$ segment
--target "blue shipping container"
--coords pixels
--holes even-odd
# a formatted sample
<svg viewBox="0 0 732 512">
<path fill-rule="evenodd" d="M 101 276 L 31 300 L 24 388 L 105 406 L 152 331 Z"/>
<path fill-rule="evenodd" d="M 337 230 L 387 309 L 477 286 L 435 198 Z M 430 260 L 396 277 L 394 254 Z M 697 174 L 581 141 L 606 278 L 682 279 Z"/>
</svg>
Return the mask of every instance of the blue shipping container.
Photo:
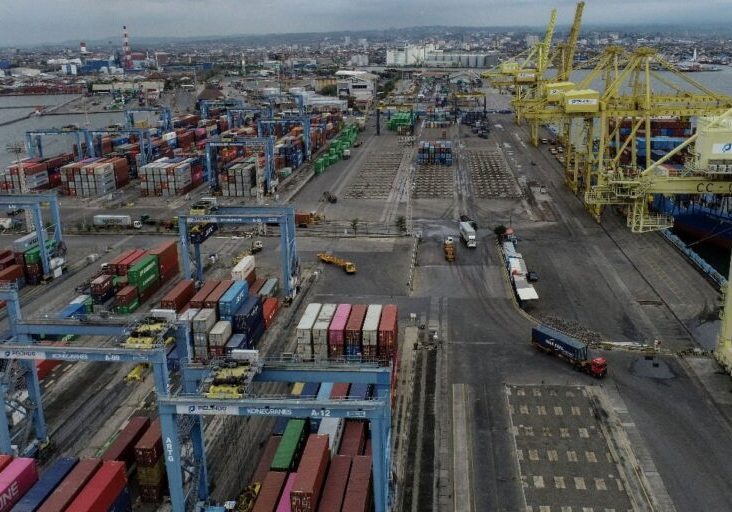
<svg viewBox="0 0 732 512">
<path fill-rule="evenodd" d="M 68 304 L 59 314 L 59 319 L 66 319 L 71 318 L 76 315 L 83 315 L 87 313 L 86 306 L 82 303 Z"/>
<path fill-rule="evenodd" d="M 41 475 L 39 480 L 31 488 L 19 502 L 14 506 L 12 510 L 18 512 L 35 512 L 71 471 L 78 462 L 79 458 L 63 457 L 57 460 Z"/>
<path fill-rule="evenodd" d="M 317 396 L 317 400 L 329 400 L 333 387 L 333 383 L 321 383 Z"/>
<path fill-rule="evenodd" d="M 286 427 L 289 420 L 287 417 L 278 417 L 275 423 L 272 434 L 282 436 L 284 433 Z"/>
<path fill-rule="evenodd" d="M 124 487 L 122 491 L 118 496 L 114 504 L 109 508 L 108 512 L 131 512 L 131 500 L 128 488 Z"/>
<path fill-rule="evenodd" d="M 231 287 L 226 291 L 219 301 L 218 307 L 220 318 L 231 317 L 236 312 L 237 312 L 243 303 L 247 300 L 249 287 L 247 281 L 235 281 Z"/>
<path fill-rule="evenodd" d="M 246 301 L 239 309 L 234 316 L 233 321 L 233 333 L 247 333 L 256 331 L 259 324 L 263 324 L 263 314 L 261 300 L 257 295 L 249 295 Z"/>
<path fill-rule="evenodd" d="M 319 384 L 315 382 L 309 382 L 305 384 L 301 396 L 303 398 L 316 398 L 318 394 Z"/>
<path fill-rule="evenodd" d="M 366 384 L 356 383 L 352 383 L 350 389 L 348 398 L 352 400 L 367 400 L 370 396 L 370 385 Z"/>
<path fill-rule="evenodd" d="M 586 344 L 561 332 L 543 325 L 532 328 L 532 342 L 538 345 L 554 351 L 574 360 L 588 360 L 588 350 Z"/>
<path fill-rule="evenodd" d="M 247 349 L 251 348 L 247 346 L 248 338 L 245 334 L 235 334 L 230 337 L 225 347 L 226 354 L 230 355 L 231 351 L 237 349 Z"/>
</svg>

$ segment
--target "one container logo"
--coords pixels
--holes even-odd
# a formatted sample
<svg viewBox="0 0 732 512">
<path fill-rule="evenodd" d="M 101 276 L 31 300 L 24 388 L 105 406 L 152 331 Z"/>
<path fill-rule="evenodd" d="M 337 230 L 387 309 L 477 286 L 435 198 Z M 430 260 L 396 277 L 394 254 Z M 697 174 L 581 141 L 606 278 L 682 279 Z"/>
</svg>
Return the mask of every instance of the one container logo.
<svg viewBox="0 0 732 512">
<path fill-rule="evenodd" d="M 732 154 L 732 141 L 727 143 L 718 143 L 713 145 L 712 152 L 715 154 Z"/>
<path fill-rule="evenodd" d="M 573 98 L 568 100 L 568 104 L 571 105 L 596 105 L 598 100 L 595 98 Z"/>
</svg>

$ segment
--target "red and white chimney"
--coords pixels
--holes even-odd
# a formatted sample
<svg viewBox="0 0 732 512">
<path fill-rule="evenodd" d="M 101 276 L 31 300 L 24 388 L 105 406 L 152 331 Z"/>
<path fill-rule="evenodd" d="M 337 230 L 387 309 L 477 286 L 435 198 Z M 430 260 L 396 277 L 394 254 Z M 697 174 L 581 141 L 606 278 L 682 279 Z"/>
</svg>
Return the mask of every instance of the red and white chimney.
<svg viewBox="0 0 732 512">
<path fill-rule="evenodd" d="M 87 53 L 87 49 L 86 44 L 84 41 L 81 41 L 80 44 L 80 52 L 81 54 L 85 54 Z"/>
<path fill-rule="evenodd" d="M 123 69 L 132 69 L 132 61 L 131 50 L 129 44 L 129 39 L 127 30 L 126 26 L 123 26 Z"/>
</svg>

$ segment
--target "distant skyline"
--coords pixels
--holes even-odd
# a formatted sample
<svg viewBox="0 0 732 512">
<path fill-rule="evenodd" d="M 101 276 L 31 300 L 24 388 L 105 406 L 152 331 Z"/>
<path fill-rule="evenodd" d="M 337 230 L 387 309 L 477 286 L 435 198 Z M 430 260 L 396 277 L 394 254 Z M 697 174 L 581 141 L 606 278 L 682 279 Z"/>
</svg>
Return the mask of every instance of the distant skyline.
<svg viewBox="0 0 732 512">
<path fill-rule="evenodd" d="M 488 27 L 540 26 L 545 24 L 552 6 L 558 8 L 558 24 L 567 25 L 572 22 L 576 0 L 539 1 L 535 0 L 370 0 L 357 2 L 352 0 L 131 0 L 28 0 L 24 2 L 5 0 L 0 3 L 0 46 L 7 47 L 89 40 L 121 41 L 123 25 L 128 25 L 132 47 L 136 37 L 185 37 L 218 36 L 381 29 L 433 25 Z M 641 2 L 634 0 L 586 0 L 583 21 L 586 25 L 626 25 L 732 23 L 732 11 L 729 0 L 652 0 Z"/>
</svg>

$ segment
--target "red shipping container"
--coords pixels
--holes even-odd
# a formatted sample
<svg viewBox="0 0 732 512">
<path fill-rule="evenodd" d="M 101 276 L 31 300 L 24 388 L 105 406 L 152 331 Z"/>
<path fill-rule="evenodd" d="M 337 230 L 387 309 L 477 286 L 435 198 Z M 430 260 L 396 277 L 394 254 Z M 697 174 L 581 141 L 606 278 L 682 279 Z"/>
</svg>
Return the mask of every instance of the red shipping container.
<svg viewBox="0 0 732 512">
<path fill-rule="evenodd" d="M 310 434 L 303 452 L 295 481 L 290 494 L 292 512 L 315 512 L 326 475 L 330 458 L 330 451 L 328 445 L 329 435 Z"/>
<path fill-rule="evenodd" d="M 366 439 L 366 443 L 364 449 L 364 455 L 371 456 L 372 456 L 372 447 L 371 438 Z"/>
<path fill-rule="evenodd" d="M 134 446 L 144 433 L 149 426 L 150 422 L 149 418 L 140 416 L 133 416 L 129 421 L 111 445 L 110 445 L 102 456 L 103 461 L 120 461 L 125 462 L 130 467 L 134 459 Z"/>
<path fill-rule="evenodd" d="M 283 471 L 268 471 L 257 496 L 257 501 L 254 505 L 252 512 L 275 512 L 276 509 L 282 493 L 282 489 L 285 485 L 285 480 L 287 480 L 287 474 Z"/>
<path fill-rule="evenodd" d="M 146 253 L 143 249 L 133 249 L 122 261 L 118 262 L 115 266 L 115 271 L 116 275 L 121 276 L 125 276 L 130 267 L 138 260 L 142 258 Z"/>
<path fill-rule="evenodd" d="M 204 307 L 204 302 L 207 297 L 214 291 L 220 282 L 221 281 L 206 281 L 198 291 L 192 298 L 190 302 L 190 307 L 199 309 Z"/>
<path fill-rule="evenodd" d="M 62 362 L 58 360 L 41 360 L 36 362 L 36 372 L 39 380 L 42 380 L 49 375 L 52 370 Z"/>
<path fill-rule="evenodd" d="M 178 273 L 179 270 L 177 241 L 170 241 L 162 244 L 148 252 L 149 255 L 158 255 L 158 261 L 161 277 L 164 281 Z"/>
<path fill-rule="evenodd" d="M 191 300 L 195 293 L 195 282 L 192 280 L 182 280 L 170 291 L 161 299 L 160 307 L 164 309 L 172 309 L 178 312 Z"/>
<path fill-rule="evenodd" d="M 0 271 L 0 282 L 9 283 L 16 283 L 18 279 L 24 278 L 24 270 L 22 266 L 15 264 L 8 267 Z"/>
<path fill-rule="evenodd" d="M 251 288 L 255 282 L 257 278 L 256 277 L 256 270 L 252 270 L 245 278 L 250 288 L 250 293 L 252 293 Z"/>
<path fill-rule="evenodd" d="M 365 305 L 357 304 L 352 306 L 351 311 L 345 331 L 345 342 L 346 346 L 359 346 L 360 348 L 362 337 L 362 329 L 368 307 Z"/>
<path fill-rule="evenodd" d="M 148 429 L 142 436 L 139 441 L 135 444 L 134 451 L 137 464 L 143 466 L 154 466 L 162 454 L 162 437 L 160 421 L 159 418 L 153 421 Z"/>
<path fill-rule="evenodd" d="M 371 481 L 372 471 L 371 473 L 372 459 L 370 456 L 356 456 L 353 460 L 345 495 L 342 510 L 350 512 L 369 512 L 371 509 Z"/>
<path fill-rule="evenodd" d="M 249 293 L 253 295 L 257 295 L 266 282 L 267 280 L 268 279 L 261 278 L 260 279 L 256 279 L 250 287 L 249 292 Z"/>
<path fill-rule="evenodd" d="M 392 304 L 383 305 L 381 317 L 378 329 L 377 343 L 378 349 L 378 356 L 382 358 L 388 358 L 393 356 L 398 347 L 398 309 L 396 305 Z"/>
<path fill-rule="evenodd" d="M 38 474 L 35 459 L 27 458 L 16 458 L 6 465 L 0 474 L 0 512 L 5 512 L 10 511 L 13 507 L 22 497 L 38 480 Z"/>
<path fill-rule="evenodd" d="M 281 436 L 272 435 L 268 440 L 253 476 L 253 482 L 262 484 L 268 472 L 275 454 L 281 440 Z"/>
<path fill-rule="evenodd" d="M 13 459 L 13 457 L 9 455 L 0 454 L 0 471 L 2 471 Z"/>
<path fill-rule="evenodd" d="M 0 258 L 0 270 L 2 270 L 8 267 L 9 266 L 16 264 L 15 257 L 11 251 L 10 254 L 5 255 L 1 257 Z"/>
<path fill-rule="evenodd" d="M 218 303 L 221 298 L 232 285 L 233 285 L 234 281 L 232 280 L 221 280 L 218 285 L 205 300 L 203 306 L 207 308 L 217 309 Z"/>
<path fill-rule="evenodd" d="M 104 274 L 98 277 L 91 281 L 91 286 L 90 284 L 91 294 L 102 295 L 109 291 L 112 287 L 113 283 L 113 276 Z"/>
<path fill-rule="evenodd" d="M 120 494 L 125 488 L 127 484 L 127 478 L 125 464 L 119 461 L 104 461 L 101 467 L 77 496 L 73 501 L 66 512 L 100 512 L 109 510 L 115 502 Z"/>
<path fill-rule="evenodd" d="M 352 456 L 336 455 L 332 459 L 321 497 L 318 512 L 341 512 L 342 506 L 351 468 Z"/>
<path fill-rule="evenodd" d="M 352 456 L 362 455 L 365 446 L 366 436 L 366 425 L 364 422 L 356 420 L 346 420 L 344 427 L 340 446 L 338 454 Z"/>
<path fill-rule="evenodd" d="M 132 302 L 136 298 L 138 294 L 137 287 L 131 285 L 127 285 L 120 289 L 115 296 L 118 304 L 121 305 L 126 305 Z"/>
<path fill-rule="evenodd" d="M 269 329 L 276 315 L 279 310 L 279 300 L 275 297 L 269 297 L 263 301 L 263 314 L 265 326 L 266 329 Z"/>
<path fill-rule="evenodd" d="M 347 398 L 349 391 L 350 387 L 350 383 L 334 383 L 331 392 L 330 398 L 334 400 L 342 400 Z"/>
<path fill-rule="evenodd" d="M 7 249 L 0 252 L 0 259 L 3 259 L 7 257 L 14 257 L 14 255 L 12 251 Z"/>
</svg>

